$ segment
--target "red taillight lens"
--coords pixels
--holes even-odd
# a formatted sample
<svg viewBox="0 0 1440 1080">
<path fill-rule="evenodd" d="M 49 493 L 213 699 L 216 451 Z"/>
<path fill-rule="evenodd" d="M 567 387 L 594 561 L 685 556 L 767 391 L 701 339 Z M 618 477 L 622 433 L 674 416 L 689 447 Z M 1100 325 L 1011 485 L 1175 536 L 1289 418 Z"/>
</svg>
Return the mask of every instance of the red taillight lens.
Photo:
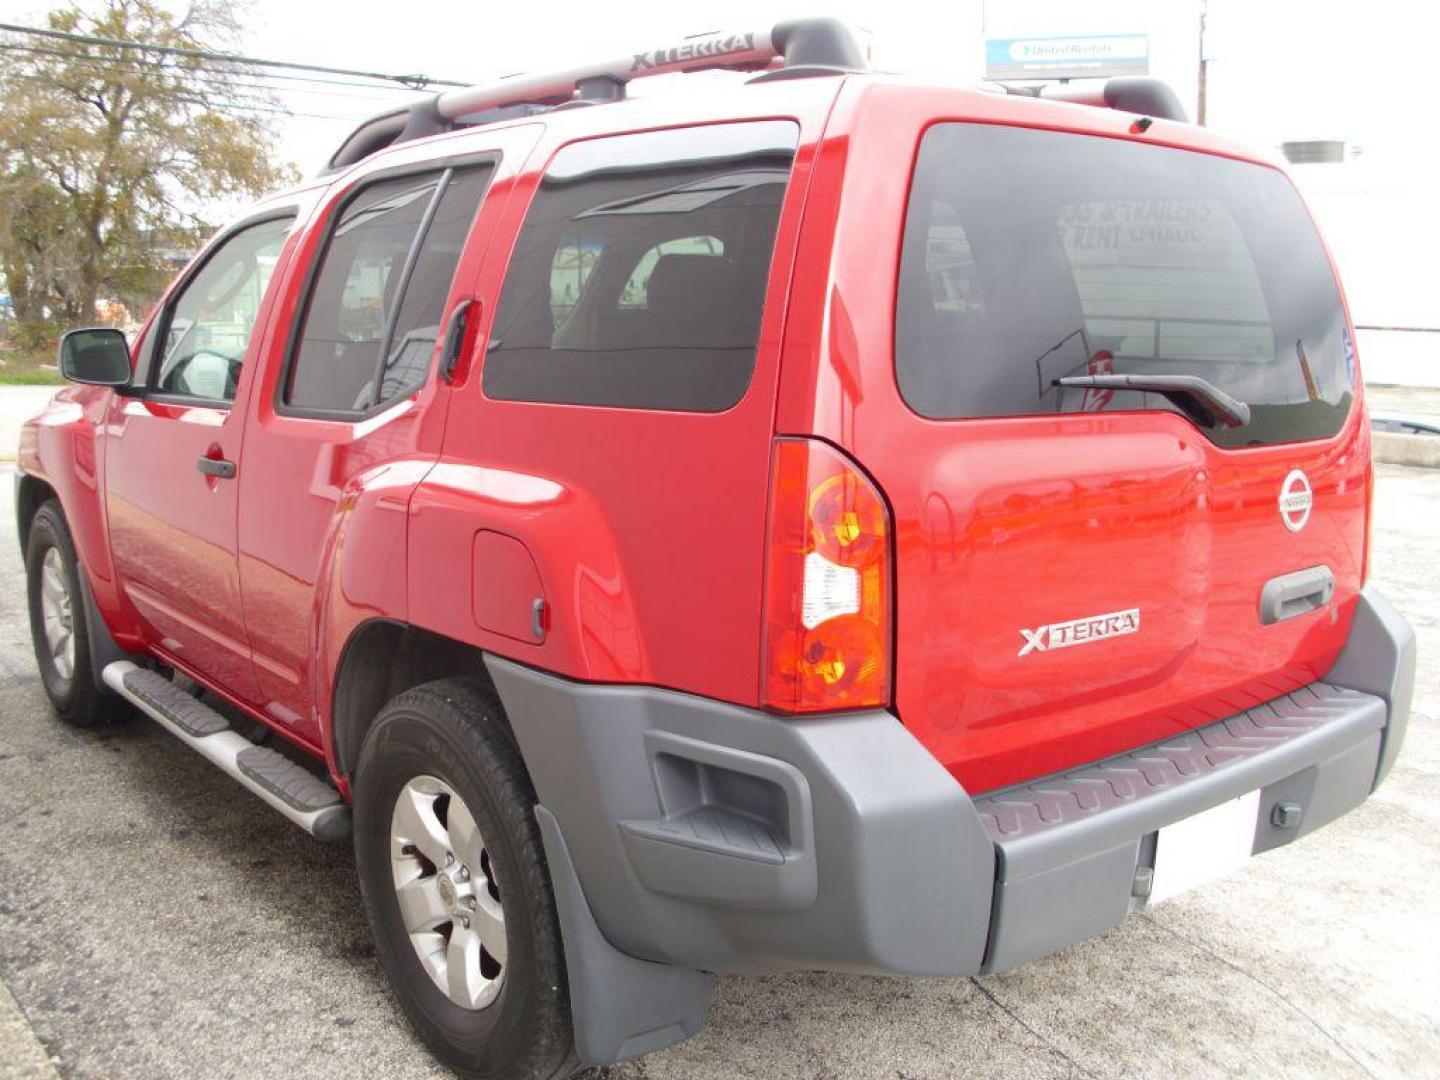
<svg viewBox="0 0 1440 1080">
<path fill-rule="evenodd" d="M 822 443 L 801 439 L 781 439 L 776 441 L 772 465 L 769 546 L 765 589 L 761 700 L 765 707 L 787 713 L 885 706 L 889 701 L 890 659 L 890 527 L 888 510 L 873 484 L 837 451 Z"/>
</svg>

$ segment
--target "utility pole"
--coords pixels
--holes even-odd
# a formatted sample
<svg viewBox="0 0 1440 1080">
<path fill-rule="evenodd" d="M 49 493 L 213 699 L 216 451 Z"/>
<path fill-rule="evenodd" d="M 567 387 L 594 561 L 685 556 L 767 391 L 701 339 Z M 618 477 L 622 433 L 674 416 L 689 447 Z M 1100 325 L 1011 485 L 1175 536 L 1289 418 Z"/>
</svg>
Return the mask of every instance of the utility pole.
<svg viewBox="0 0 1440 1080">
<path fill-rule="evenodd" d="M 1207 110 L 1207 72 L 1208 62 L 1207 58 L 1206 27 L 1208 0 L 1201 0 L 1199 23 L 1199 58 L 1197 108 L 1197 123 L 1201 126 L 1206 126 Z"/>
</svg>

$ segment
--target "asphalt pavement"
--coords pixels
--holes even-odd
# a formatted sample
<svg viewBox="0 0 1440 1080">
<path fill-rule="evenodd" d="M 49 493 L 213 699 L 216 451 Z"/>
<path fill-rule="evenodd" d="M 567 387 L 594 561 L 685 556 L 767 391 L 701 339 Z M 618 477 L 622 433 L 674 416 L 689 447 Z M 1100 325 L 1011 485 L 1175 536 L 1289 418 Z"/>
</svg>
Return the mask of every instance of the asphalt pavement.
<svg viewBox="0 0 1440 1080">
<path fill-rule="evenodd" d="M 1374 577 L 1415 623 L 1421 640 L 1419 683 L 1407 745 L 1389 781 L 1365 806 L 1325 830 L 1254 861 L 1242 873 L 1139 915 L 1102 937 L 1006 975 L 969 980 L 862 978 L 820 974 L 721 979 L 707 1029 L 689 1042 L 609 1072 L 618 1080 L 727 1077 L 851 1078 L 1213 1076 L 1417 1077 L 1440 1069 L 1440 568 L 1440 472 L 1381 466 L 1376 502 Z M 0 991 L 0 1078 L 114 1078 L 414 1078 L 443 1076 L 413 1039 L 389 995 L 361 911 L 351 853 L 311 840 L 144 718 L 96 733 L 66 729 L 51 717 L 33 666 L 7 475 L 0 473 L 0 977 L 18 1008 Z"/>
</svg>

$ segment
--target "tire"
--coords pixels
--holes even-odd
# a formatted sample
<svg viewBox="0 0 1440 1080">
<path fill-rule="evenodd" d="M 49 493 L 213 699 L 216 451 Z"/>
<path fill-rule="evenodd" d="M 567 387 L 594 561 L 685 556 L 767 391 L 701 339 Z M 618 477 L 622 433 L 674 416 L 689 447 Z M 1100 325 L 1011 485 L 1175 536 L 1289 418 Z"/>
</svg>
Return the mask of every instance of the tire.
<svg viewBox="0 0 1440 1080">
<path fill-rule="evenodd" d="M 105 692 L 95 681 L 89 645 L 88 618 L 73 541 L 58 503 L 53 499 L 42 505 L 31 520 L 26 548 L 27 594 L 33 645 L 41 679 L 53 710 L 63 722 L 78 727 L 93 727 L 122 719 L 127 711 L 122 698 Z M 68 623 L 68 647 L 58 646 L 54 634 Z M 57 607 L 63 614 L 55 618 Z M 52 616 L 47 624 L 47 610 Z"/>
<path fill-rule="evenodd" d="M 478 680 L 458 678 L 424 684 L 400 694 L 383 709 L 368 732 L 354 776 L 354 835 L 360 885 L 378 952 L 398 1001 L 421 1038 L 441 1061 L 465 1077 L 547 1080 L 570 1075 L 576 1069 L 562 941 L 537 819 L 533 789 L 494 694 Z M 462 962 L 459 989 L 451 978 L 451 962 L 479 937 L 477 968 Z M 425 890 L 423 903 L 411 895 L 409 928 L 401 904 L 402 887 Z M 497 940 L 504 962 L 499 965 L 489 950 Z M 499 928 L 486 913 L 497 909 L 504 915 Z M 468 904 L 472 919 L 451 918 Z M 436 971 L 443 950 L 444 972 Z"/>
</svg>

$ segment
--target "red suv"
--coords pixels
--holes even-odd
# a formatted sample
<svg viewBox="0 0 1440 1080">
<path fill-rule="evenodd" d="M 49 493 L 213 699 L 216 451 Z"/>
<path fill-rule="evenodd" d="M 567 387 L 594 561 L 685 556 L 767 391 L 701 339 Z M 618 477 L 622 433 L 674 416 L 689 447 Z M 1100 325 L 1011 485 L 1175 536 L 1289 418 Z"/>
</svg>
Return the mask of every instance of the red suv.
<svg viewBox="0 0 1440 1080">
<path fill-rule="evenodd" d="M 23 432 L 18 500 L 37 660 L 57 713 L 85 726 L 134 704 L 271 805 L 324 840 L 353 835 L 367 912 L 397 997 L 435 1053 L 466 1075 L 544 1077 L 637 1055 L 691 1035 L 702 1025 L 715 973 L 793 969 L 960 975 L 1008 968 L 1106 929 L 1133 911 L 1328 823 L 1365 800 L 1399 753 L 1413 681 L 1414 634 L 1365 580 L 1372 468 L 1352 331 L 1331 261 L 1290 179 L 1271 161 L 1184 121 L 1171 93 L 1146 79 L 1100 83 L 1088 102 L 871 75 L 844 29 L 824 19 L 695 40 L 577 72 L 449 93 L 361 126 L 318 180 L 268 200 L 216 237 L 184 272 L 132 346 L 113 331 L 75 331 L 61 346 L 70 388 Z M 625 97 L 639 76 L 705 67 L 740 69 L 703 91 Z"/>
</svg>

